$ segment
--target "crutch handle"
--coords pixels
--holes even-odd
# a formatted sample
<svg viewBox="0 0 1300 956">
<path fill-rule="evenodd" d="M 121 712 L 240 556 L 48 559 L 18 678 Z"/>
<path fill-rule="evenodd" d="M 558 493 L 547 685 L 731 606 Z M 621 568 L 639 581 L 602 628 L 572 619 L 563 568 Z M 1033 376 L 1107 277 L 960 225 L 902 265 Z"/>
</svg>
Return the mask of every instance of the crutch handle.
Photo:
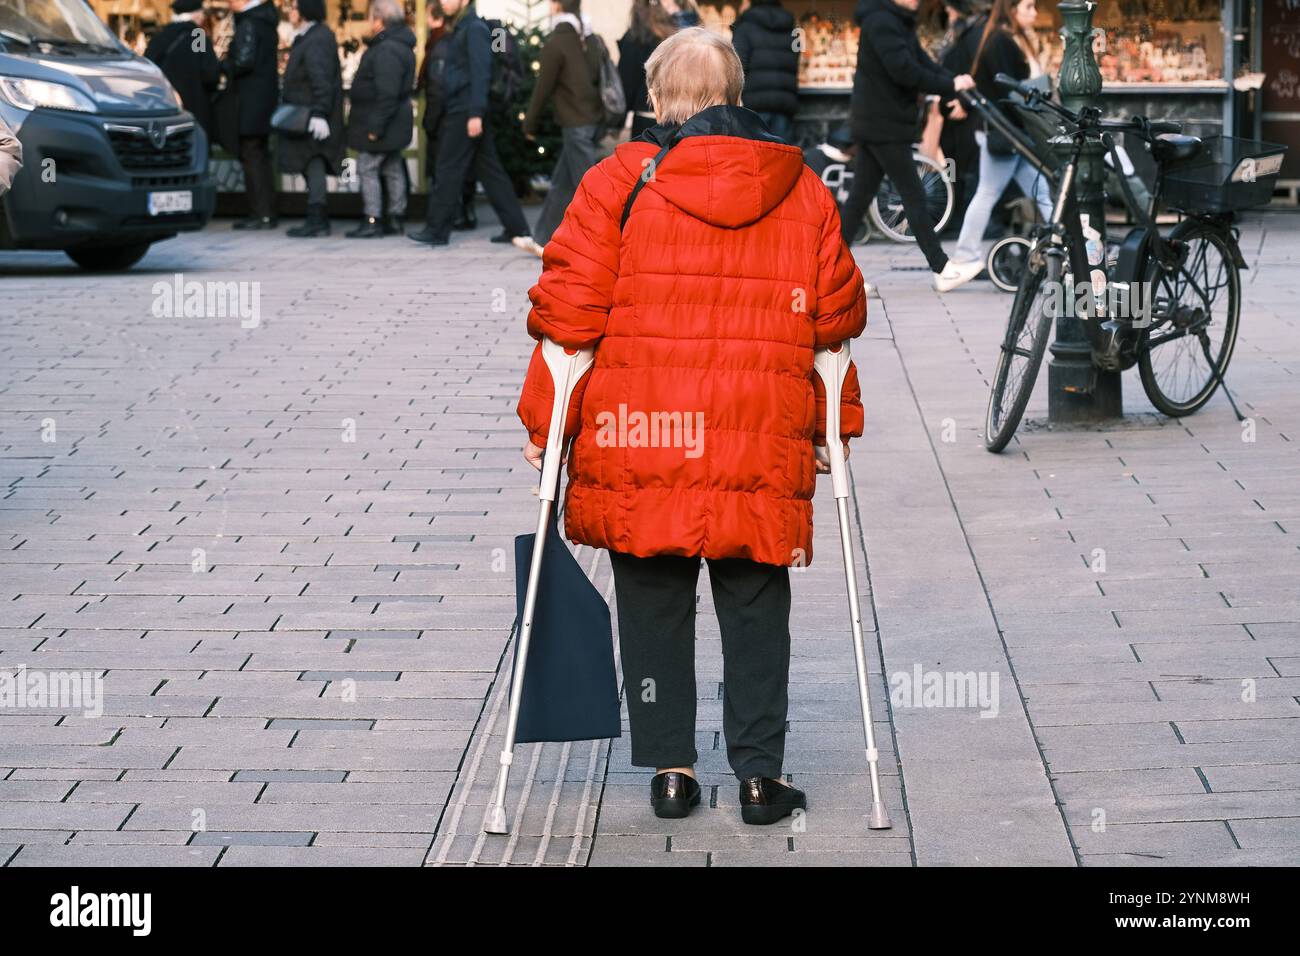
<svg viewBox="0 0 1300 956">
<path fill-rule="evenodd" d="M 568 349 L 549 339 L 543 338 L 541 342 L 542 356 L 551 375 L 554 386 L 554 399 L 546 449 L 544 450 L 538 498 L 542 501 L 555 501 L 557 493 L 560 463 L 563 456 L 564 428 L 570 399 L 577 383 L 594 362 L 594 348 L 578 350 Z"/>
<path fill-rule="evenodd" d="M 849 342 L 845 341 L 837 345 L 816 350 L 814 358 L 814 370 L 822 378 L 826 394 L 826 414 L 825 431 L 834 499 L 845 498 L 849 495 L 847 467 L 844 457 L 844 448 L 840 433 L 840 417 L 843 386 L 851 360 Z"/>
</svg>

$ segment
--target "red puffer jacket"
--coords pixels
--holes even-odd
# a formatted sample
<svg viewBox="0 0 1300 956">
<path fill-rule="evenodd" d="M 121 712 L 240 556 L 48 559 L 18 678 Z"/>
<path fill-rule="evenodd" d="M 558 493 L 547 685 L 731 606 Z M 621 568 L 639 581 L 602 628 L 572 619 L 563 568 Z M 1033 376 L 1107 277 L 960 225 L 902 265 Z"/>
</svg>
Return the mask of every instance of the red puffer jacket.
<svg viewBox="0 0 1300 956">
<path fill-rule="evenodd" d="M 545 252 L 543 275 L 530 292 L 529 333 L 574 349 L 596 346 L 594 364 L 575 390 L 566 421 L 565 436 L 575 435 L 567 465 L 566 534 L 571 541 L 641 556 L 664 554 L 746 558 L 775 565 L 808 564 L 812 556 L 812 500 L 815 484 L 814 442 L 823 443 L 825 390 L 813 370 L 814 349 L 859 336 L 866 324 L 863 278 L 841 236 L 837 204 L 796 148 L 771 137 L 753 112 L 720 105 L 693 116 L 637 198 L 621 235 L 619 222 L 631 190 L 674 127 L 657 127 L 589 170 Z M 531 360 L 517 410 L 534 444 L 545 446 L 555 390 L 538 345 Z M 850 367 L 844 390 L 841 437 L 861 436 L 863 416 L 856 370 Z"/>
</svg>

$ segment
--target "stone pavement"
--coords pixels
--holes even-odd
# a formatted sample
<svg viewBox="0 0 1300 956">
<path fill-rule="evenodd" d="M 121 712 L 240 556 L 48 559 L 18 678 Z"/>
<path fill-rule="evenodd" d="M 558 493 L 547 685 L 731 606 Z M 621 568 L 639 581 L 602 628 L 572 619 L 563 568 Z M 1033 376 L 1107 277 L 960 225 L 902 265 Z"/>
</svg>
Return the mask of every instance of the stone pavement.
<svg viewBox="0 0 1300 956">
<path fill-rule="evenodd" d="M 57 255 L 0 253 L 0 671 L 33 680 L 84 671 L 90 701 L 0 703 L 0 864 L 621 865 L 1247 864 L 1300 862 L 1300 399 L 1299 216 L 1261 215 L 1246 225 L 1246 304 L 1230 381 L 1255 430 L 1250 442 L 1221 397 L 1182 423 L 1154 415 L 1133 375 L 1126 378 L 1128 420 L 1103 429 L 1047 430 L 1041 390 L 1016 444 L 996 458 L 980 445 L 987 384 L 1010 299 L 980 282 L 943 298 L 928 290 L 914 248 L 873 243 L 859 249 L 864 271 L 883 290 L 854 349 L 864 388 L 868 430 L 852 455 L 860 576 L 891 832 L 866 830 L 867 785 L 834 512 L 827 485 L 819 489 L 814 563 L 796 576 L 788 776 L 810 794 L 806 817 L 767 829 L 741 825 L 721 733 L 721 661 L 706 572 L 700 583 L 699 743 L 705 800 L 687 821 L 658 821 L 647 808 L 648 771 L 630 766 L 628 740 L 519 747 L 511 787 L 512 836 L 483 836 L 480 826 L 500 747 L 513 615 L 512 537 L 531 529 L 536 502 L 513 407 L 531 343 L 522 327 L 537 262 L 487 242 L 489 225 L 438 254 L 403 241 L 304 241 L 229 232 L 227 223 L 159 245 L 136 271 L 111 277 L 81 275 Z M 166 300 L 177 272 L 187 281 L 242 284 L 244 310 L 187 317 Z M 607 555 L 580 547 L 578 558 L 602 592 L 612 593 Z M 954 697 L 966 675 L 985 699 Z"/>
</svg>

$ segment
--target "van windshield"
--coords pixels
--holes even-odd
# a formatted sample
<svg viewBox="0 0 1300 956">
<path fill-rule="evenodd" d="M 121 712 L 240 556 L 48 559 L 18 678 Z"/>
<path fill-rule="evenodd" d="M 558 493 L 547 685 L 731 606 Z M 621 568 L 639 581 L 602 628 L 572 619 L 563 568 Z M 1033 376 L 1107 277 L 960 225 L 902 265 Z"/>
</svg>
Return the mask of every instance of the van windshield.
<svg viewBox="0 0 1300 956">
<path fill-rule="evenodd" d="M 0 40 L 6 47 L 42 45 L 78 47 L 119 53 L 122 49 L 113 33 L 99 19 L 83 0 L 0 0 Z"/>
</svg>

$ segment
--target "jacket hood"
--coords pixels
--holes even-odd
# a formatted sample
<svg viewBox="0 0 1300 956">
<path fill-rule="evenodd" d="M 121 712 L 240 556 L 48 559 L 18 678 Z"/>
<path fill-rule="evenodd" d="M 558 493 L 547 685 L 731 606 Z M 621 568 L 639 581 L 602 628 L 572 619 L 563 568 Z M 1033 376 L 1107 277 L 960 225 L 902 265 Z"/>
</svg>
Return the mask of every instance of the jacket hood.
<svg viewBox="0 0 1300 956">
<path fill-rule="evenodd" d="M 384 30 L 365 40 L 368 45 L 373 45 L 385 40 L 389 40 L 406 45 L 414 49 L 417 42 L 414 32 L 405 24 L 395 28 Z"/>
<path fill-rule="evenodd" d="M 762 3 L 756 2 L 741 15 L 736 22 L 749 22 L 768 30 L 783 32 L 793 29 L 796 21 L 792 13 L 785 9 L 777 3 Z"/>
<path fill-rule="evenodd" d="M 737 228 L 756 222 L 778 205 L 796 185 L 804 169 L 803 152 L 768 131 L 758 114 L 743 107 L 715 106 L 698 113 L 681 126 L 659 125 L 648 130 L 634 142 L 647 142 L 661 148 L 676 137 L 678 143 L 669 151 L 645 187 L 689 215 L 718 227 Z M 623 145 L 615 152 L 621 162 L 636 177 L 642 176 L 644 151 Z"/>
</svg>

